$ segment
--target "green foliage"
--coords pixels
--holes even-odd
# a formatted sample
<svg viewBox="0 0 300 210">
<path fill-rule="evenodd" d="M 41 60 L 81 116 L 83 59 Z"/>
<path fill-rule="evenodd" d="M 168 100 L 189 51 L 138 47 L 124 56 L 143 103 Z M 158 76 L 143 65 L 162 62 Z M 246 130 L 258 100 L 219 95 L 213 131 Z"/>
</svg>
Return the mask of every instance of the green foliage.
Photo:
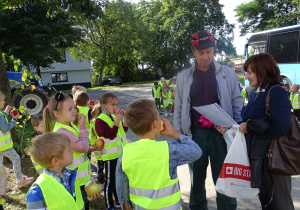
<svg viewBox="0 0 300 210">
<path fill-rule="evenodd" d="M 264 30 L 287 26 L 292 25 L 299 23 L 300 11 L 300 0 L 283 0 L 279 1 L 269 0 L 253 0 L 248 3 L 244 3 L 238 6 L 235 10 L 237 13 L 236 17 L 238 17 L 238 22 L 242 23 L 241 30 L 241 35 L 244 35 L 249 32 L 256 32 Z"/>
<path fill-rule="evenodd" d="M 36 68 L 39 75 L 39 67 L 49 67 L 54 62 L 61 62 L 65 59 L 63 51 L 68 47 L 73 46 L 73 41 L 78 41 L 81 37 L 81 30 L 77 27 L 75 27 L 75 23 L 66 11 L 68 7 L 68 3 L 55 1 L 29 1 L 16 7 L 0 11 L 0 23 L 1 27 L 0 34 L 0 43 L 3 51 L 9 55 L 13 55 L 22 60 L 23 64 L 27 66 L 32 65 Z"/>
<path fill-rule="evenodd" d="M 98 77 L 100 76 L 92 75 L 91 78 L 91 86 L 94 87 L 98 86 Z"/>
</svg>

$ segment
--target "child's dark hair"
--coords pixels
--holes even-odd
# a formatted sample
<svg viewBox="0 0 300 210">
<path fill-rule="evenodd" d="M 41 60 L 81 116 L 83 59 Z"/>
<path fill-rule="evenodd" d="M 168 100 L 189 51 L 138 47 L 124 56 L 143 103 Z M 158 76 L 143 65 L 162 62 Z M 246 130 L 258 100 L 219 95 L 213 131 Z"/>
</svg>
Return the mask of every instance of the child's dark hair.
<svg viewBox="0 0 300 210">
<path fill-rule="evenodd" d="M 52 123 L 55 118 L 53 114 L 54 111 L 61 111 L 62 109 L 62 105 L 64 102 L 65 101 L 71 99 L 72 101 L 72 98 L 68 95 L 61 92 L 60 92 L 53 96 L 51 97 L 48 104 L 44 109 L 43 114 L 44 129 L 43 133 L 52 132 Z"/>
<path fill-rule="evenodd" d="M 153 121 L 159 118 L 156 106 L 153 102 L 147 99 L 141 99 L 129 105 L 126 109 L 125 114 L 125 118 L 129 128 L 137 135 L 144 134 L 150 131 L 151 129 L 151 125 Z"/>
<path fill-rule="evenodd" d="M 89 100 L 89 96 L 87 92 L 79 91 L 78 93 L 77 91 L 74 97 L 74 101 L 76 105 L 81 106 L 86 106 Z"/>
<path fill-rule="evenodd" d="M 155 86 L 158 85 L 158 82 L 157 81 L 155 82 L 154 83 Z"/>
<path fill-rule="evenodd" d="M 109 103 L 110 101 L 114 99 L 118 99 L 118 98 L 115 94 L 111 93 L 106 93 L 102 95 L 100 99 L 100 103 L 101 105 L 105 105 Z"/>
<path fill-rule="evenodd" d="M 38 126 L 39 126 L 40 122 L 43 121 L 43 115 L 42 114 L 39 114 L 31 116 L 31 123 L 33 127 Z"/>
</svg>

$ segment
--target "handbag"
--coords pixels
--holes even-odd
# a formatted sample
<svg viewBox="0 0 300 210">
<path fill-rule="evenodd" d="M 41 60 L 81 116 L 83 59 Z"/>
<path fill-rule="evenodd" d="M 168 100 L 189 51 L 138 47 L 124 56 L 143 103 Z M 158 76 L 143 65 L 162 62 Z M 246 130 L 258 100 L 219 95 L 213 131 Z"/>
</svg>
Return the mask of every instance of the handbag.
<svg viewBox="0 0 300 210">
<path fill-rule="evenodd" d="M 267 167 L 269 171 L 279 174 L 284 175 L 300 175 L 300 124 L 292 111 L 291 113 L 290 124 L 290 128 L 288 134 L 278 137 L 270 139 L 270 143 L 268 148 L 267 155 L 268 160 Z M 269 117 L 271 117 L 269 113 L 269 109 L 270 93 L 271 89 L 276 86 L 273 86 L 268 92 L 266 98 L 266 112 Z M 275 85 L 278 86 L 280 85 Z"/>
</svg>

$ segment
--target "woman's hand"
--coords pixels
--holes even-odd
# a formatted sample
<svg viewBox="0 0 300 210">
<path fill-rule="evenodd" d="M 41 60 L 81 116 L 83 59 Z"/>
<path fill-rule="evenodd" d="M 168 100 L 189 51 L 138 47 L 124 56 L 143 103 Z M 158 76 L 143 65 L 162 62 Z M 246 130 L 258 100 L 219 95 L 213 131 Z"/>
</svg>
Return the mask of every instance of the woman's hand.
<svg viewBox="0 0 300 210">
<path fill-rule="evenodd" d="M 239 127 L 239 131 L 242 133 L 246 134 L 247 132 L 247 124 L 248 123 L 244 122 L 240 124 Z"/>
</svg>

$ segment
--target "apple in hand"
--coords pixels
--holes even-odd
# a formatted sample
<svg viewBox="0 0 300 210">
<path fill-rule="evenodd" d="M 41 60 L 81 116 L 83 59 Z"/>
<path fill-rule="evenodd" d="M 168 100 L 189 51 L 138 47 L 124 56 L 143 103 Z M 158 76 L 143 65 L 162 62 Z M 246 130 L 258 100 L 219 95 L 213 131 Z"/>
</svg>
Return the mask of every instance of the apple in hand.
<svg viewBox="0 0 300 210">
<path fill-rule="evenodd" d="M 166 129 L 164 125 L 164 123 L 162 119 L 161 122 L 161 132 L 165 131 Z"/>
<path fill-rule="evenodd" d="M 99 184 L 96 183 L 92 181 L 88 181 L 85 185 L 85 191 L 86 191 L 88 195 L 94 195 L 100 192 L 100 188 Z"/>
<path fill-rule="evenodd" d="M 10 113 L 10 115 L 15 116 L 19 113 L 17 110 L 12 110 Z"/>
<path fill-rule="evenodd" d="M 94 143 L 94 144 L 97 148 L 102 147 L 104 147 L 105 143 L 103 139 L 99 138 L 100 139 L 96 139 Z"/>
<path fill-rule="evenodd" d="M 118 108 L 114 110 L 114 113 L 117 114 L 122 110 L 119 108 Z"/>
</svg>

